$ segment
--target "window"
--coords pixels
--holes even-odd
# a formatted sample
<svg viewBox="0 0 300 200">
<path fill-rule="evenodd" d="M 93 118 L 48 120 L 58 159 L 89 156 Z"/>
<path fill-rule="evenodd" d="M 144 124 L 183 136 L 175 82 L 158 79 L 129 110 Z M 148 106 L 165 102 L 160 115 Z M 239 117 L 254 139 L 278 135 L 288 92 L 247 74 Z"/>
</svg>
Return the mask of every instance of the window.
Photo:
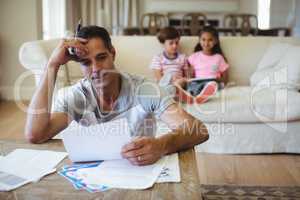
<svg viewBox="0 0 300 200">
<path fill-rule="evenodd" d="M 271 0 L 258 0 L 258 28 L 262 29 L 266 29 L 270 28 L 270 10 Z"/>
<path fill-rule="evenodd" d="M 66 25 L 65 14 L 66 4 L 65 0 L 43 0 L 43 5 L 42 3 L 43 11 L 43 39 L 48 39 L 55 38 L 64 37 L 65 33 Z"/>
</svg>

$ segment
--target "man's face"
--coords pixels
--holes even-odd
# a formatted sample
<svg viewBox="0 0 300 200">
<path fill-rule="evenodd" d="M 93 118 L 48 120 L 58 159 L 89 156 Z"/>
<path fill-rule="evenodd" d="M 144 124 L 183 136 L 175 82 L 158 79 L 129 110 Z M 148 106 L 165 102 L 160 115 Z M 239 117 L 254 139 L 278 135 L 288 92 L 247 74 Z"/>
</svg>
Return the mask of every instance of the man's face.
<svg viewBox="0 0 300 200">
<path fill-rule="evenodd" d="M 86 46 L 88 50 L 88 54 L 82 58 L 80 60 L 81 67 L 83 72 L 86 77 L 90 77 L 94 86 L 97 90 L 97 91 L 102 89 L 110 85 L 116 76 L 117 72 L 115 69 L 114 64 L 115 52 L 114 48 L 108 49 L 104 44 L 103 40 L 99 38 L 91 38 L 86 45 Z"/>
</svg>

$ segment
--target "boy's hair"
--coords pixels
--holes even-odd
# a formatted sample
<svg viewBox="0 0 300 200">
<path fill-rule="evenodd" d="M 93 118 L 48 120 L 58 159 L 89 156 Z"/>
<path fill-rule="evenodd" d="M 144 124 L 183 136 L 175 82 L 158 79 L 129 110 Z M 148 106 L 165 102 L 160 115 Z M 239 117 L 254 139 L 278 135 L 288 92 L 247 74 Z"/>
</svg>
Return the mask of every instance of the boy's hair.
<svg viewBox="0 0 300 200">
<path fill-rule="evenodd" d="M 82 27 L 77 34 L 77 38 L 78 37 L 86 39 L 97 38 L 103 39 L 102 40 L 106 48 L 110 50 L 113 46 L 112 45 L 111 39 L 109 34 L 105 28 L 97 26 L 84 26 L 86 27 Z"/>
<path fill-rule="evenodd" d="M 162 29 L 161 29 L 158 34 L 157 37 L 159 41 L 159 42 L 163 44 L 166 40 L 170 40 L 178 38 L 180 38 L 180 35 L 177 29 L 173 27 L 166 27 Z"/>
<path fill-rule="evenodd" d="M 199 36 L 200 38 L 202 34 L 206 32 L 207 33 L 208 33 L 212 34 L 215 39 L 216 39 L 216 43 L 213 48 L 212 51 L 213 54 L 219 54 L 223 56 L 226 61 L 226 59 L 224 55 L 220 45 L 219 34 L 217 30 L 212 26 L 206 26 L 200 31 Z M 194 52 L 201 51 L 202 49 L 202 45 L 201 47 L 200 42 L 197 42 L 199 43 L 195 46 L 194 51 Z"/>
</svg>

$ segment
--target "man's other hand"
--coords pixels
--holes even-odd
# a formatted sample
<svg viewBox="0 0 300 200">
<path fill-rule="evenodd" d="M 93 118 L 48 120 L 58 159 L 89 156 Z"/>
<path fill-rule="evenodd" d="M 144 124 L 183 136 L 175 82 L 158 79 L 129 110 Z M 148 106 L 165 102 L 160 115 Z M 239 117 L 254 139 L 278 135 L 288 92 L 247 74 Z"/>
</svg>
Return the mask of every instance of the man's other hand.
<svg viewBox="0 0 300 200">
<path fill-rule="evenodd" d="M 122 151 L 122 156 L 126 159 L 130 161 L 133 165 L 139 165 L 139 166 L 152 164 L 159 160 L 164 154 L 164 145 L 162 145 L 159 139 L 152 137 L 141 136 L 134 138 L 131 142 L 123 146 Z"/>
</svg>

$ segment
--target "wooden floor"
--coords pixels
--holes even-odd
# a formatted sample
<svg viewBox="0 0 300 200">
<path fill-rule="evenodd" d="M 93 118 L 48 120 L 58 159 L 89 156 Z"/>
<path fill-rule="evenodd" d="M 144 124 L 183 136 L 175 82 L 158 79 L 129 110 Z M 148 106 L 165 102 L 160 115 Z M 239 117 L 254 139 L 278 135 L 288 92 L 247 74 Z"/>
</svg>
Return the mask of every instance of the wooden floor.
<svg viewBox="0 0 300 200">
<path fill-rule="evenodd" d="M 201 153 L 197 153 L 197 158 L 199 178 L 201 184 L 212 184 L 216 185 L 225 184 L 251 185 L 266 186 L 300 186 L 300 155 L 288 155 L 284 154 L 268 155 L 225 155 Z M 19 139 L 23 138 L 23 132 L 26 114 L 26 113 L 19 108 L 15 102 L 0 102 L 0 139 Z"/>
<path fill-rule="evenodd" d="M 198 172 L 201 184 L 210 184 L 214 185 L 225 184 L 223 185 L 232 184 L 240 185 L 259 186 L 300 186 L 300 155 L 290 154 L 257 155 L 221 155 L 202 153 L 197 153 Z"/>
<path fill-rule="evenodd" d="M 22 111 L 22 107 L 21 106 L 22 102 L 16 103 L 17 102 L 0 101 L 0 139 L 19 139 L 24 138 L 23 135 L 26 116 L 26 112 Z M 26 105 L 29 102 L 25 102 Z"/>
</svg>

